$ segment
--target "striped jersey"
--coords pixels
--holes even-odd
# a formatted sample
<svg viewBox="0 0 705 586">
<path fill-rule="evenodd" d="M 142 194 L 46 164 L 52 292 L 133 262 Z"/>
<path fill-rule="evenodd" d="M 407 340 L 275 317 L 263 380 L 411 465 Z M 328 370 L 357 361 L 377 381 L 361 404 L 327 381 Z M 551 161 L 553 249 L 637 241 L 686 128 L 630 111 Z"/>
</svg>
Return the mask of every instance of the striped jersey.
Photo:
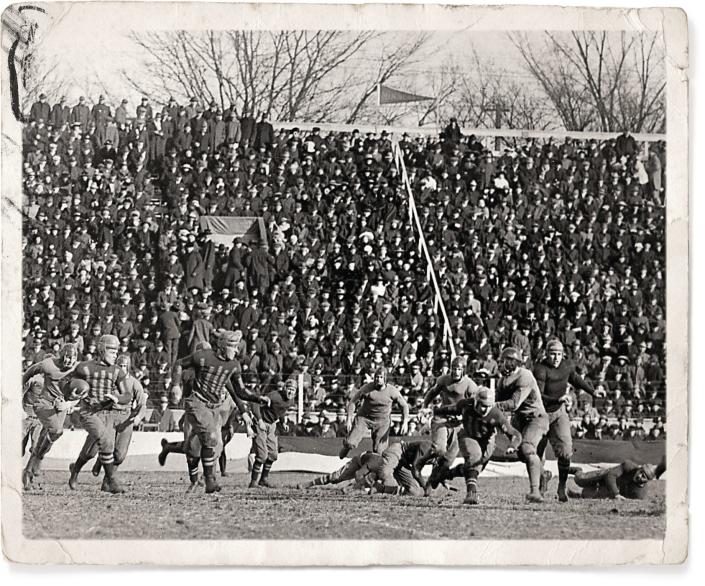
<svg viewBox="0 0 705 586">
<path fill-rule="evenodd" d="M 73 368 L 63 371 L 60 370 L 53 357 L 49 357 L 31 366 L 24 374 L 23 379 L 26 381 L 37 375 L 43 375 L 43 386 L 42 397 L 51 402 L 58 398 L 63 398 L 63 393 L 62 388 L 64 383 L 67 382 L 69 375 L 73 372 Z"/>
<path fill-rule="evenodd" d="M 119 387 L 125 379 L 125 374 L 117 365 L 109 365 L 102 362 L 92 360 L 77 364 L 75 371 L 75 376 L 85 380 L 89 386 L 89 390 L 85 400 L 89 403 L 102 403 L 105 399 L 107 394 L 111 393 L 122 392 Z M 125 398 L 119 396 L 119 402 L 124 404 Z"/>
<path fill-rule="evenodd" d="M 203 401 L 214 403 L 221 403 L 228 394 L 225 385 L 233 374 L 241 372 L 241 367 L 237 360 L 221 360 L 212 349 L 198 351 L 178 361 L 182 368 L 194 368 L 195 376 L 193 387 L 193 394 Z"/>
</svg>

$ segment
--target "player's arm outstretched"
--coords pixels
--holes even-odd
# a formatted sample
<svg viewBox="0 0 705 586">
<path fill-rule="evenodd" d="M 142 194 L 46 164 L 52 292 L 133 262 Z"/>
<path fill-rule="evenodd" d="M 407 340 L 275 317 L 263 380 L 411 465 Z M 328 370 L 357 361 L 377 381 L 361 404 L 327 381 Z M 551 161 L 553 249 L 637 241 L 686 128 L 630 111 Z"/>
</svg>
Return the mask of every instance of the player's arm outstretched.
<svg viewBox="0 0 705 586">
<path fill-rule="evenodd" d="M 440 406 L 435 409 L 435 414 L 446 417 L 449 416 L 460 416 L 465 408 L 470 407 L 473 403 L 475 399 L 467 398 L 466 399 L 462 399 L 453 405 L 444 406 Z"/>
<path fill-rule="evenodd" d="M 247 390 L 242 379 L 241 373 L 237 370 L 230 378 L 226 384 L 226 388 L 233 399 L 239 408 L 243 401 L 267 406 L 271 404 L 269 397 L 265 396 L 260 396 Z"/>
<path fill-rule="evenodd" d="M 592 384 L 588 381 L 582 378 L 577 372 L 573 365 L 569 376 L 568 381 L 572 386 L 580 389 L 586 392 L 592 396 L 594 395 L 594 388 Z"/>
<path fill-rule="evenodd" d="M 436 382 L 427 392 L 423 400 L 423 408 L 428 408 L 434 400 L 440 393 L 443 387 L 439 384 L 440 378 Z"/>
<path fill-rule="evenodd" d="M 513 427 L 506 417 L 500 412 L 497 424 L 497 428 L 503 432 L 510 441 L 509 445 L 505 452 L 507 454 L 514 454 L 522 441 L 522 435 L 517 429 Z"/>
</svg>

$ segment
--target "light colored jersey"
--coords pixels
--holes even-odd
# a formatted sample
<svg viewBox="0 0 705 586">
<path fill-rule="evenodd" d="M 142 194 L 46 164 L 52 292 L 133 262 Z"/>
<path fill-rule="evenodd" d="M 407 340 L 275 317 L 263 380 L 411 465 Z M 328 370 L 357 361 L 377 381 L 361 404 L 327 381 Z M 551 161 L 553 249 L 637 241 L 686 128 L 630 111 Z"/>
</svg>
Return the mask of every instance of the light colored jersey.
<svg viewBox="0 0 705 586">
<path fill-rule="evenodd" d="M 501 378 L 496 389 L 496 404 L 502 411 L 511 412 L 529 418 L 546 414 L 538 384 L 533 374 L 527 368 L 519 367 L 515 372 L 508 376 Z"/>
</svg>

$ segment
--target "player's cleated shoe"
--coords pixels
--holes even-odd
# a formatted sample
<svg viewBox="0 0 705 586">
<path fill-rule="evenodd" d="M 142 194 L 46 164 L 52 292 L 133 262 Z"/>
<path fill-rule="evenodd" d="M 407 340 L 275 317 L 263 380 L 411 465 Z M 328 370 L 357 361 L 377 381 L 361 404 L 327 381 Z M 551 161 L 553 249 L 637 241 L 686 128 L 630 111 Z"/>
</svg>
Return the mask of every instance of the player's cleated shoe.
<svg viewBox="0 0 705 586">
<path fill-rule="evenodd" d="M 93 466 L 91 471 L 94 477 L 98 477 L 100 475 L 101 469 L 101 464 L 100 459 L 96 459 L 96 461 Z"/>
<path fill-rule="evenodd" d="M 472 491 L 468 492 L 463 502 L 463 504 L 470 505 L 477 505 L 479 502 L 476 491 Z"/>
<path fill-rule="evenodd" d="M 221 487 L 218 483 L 214 476 L 205 476 L 205 493 L 209 494 L 221 491 Z"/>
<path fill-rule="evenodd" d="M 119 483 L 117 479 L 113 477 L 109 479 L 105 479 L 101 487 L 101 491 L 108 492 L 114 494 L 121 494 L 125 492 L 124 487 Z"/>
<path fill-rule="evenodd" d="M 190 484 L 186 491 L 186 494 L 190 494 L 195 492 L 198 488 L 199 486 L 199 482 L 197 481 L 190 483 Z"/>
<path fill-rule="evenodd" d="M 78 471 L 77 471 L 74 463 L 70 463 L 69 467 L 70 475 L 68 483 L 71 490 L 77 490 L 78 486 Z"/>
<path fill-rule="evenodd" d="M 294 488 L 298 489 L 299 490 L 305 490 L 313 486 L 312 483 L 308 482 L 310 483 L 300 483 L 296 484 Z"/>
<path fill-rule="evenodd" d="M 166 460 L 168 453 L 167 449 L 168 445 L 166 438 L 162 438 L 161 443 L 162 448 L 158 456 L 158 461 L 160 466 L 165 466 Z"/>
<path fill-rule="evenodd" d="M 567 493 L 568 497 L 572 499 L 578 499 L 582 497 L 582 493 L 579 491 L 572 490 L 571 488 L 568 488 Z"/>
<path fill-rule="evenodd" d="M 569 501 L 568 495 L 566 491 L 566 487 L 564 486 L 559 485 L 558 488 L 557 493 L 559 502 L 560 502 L 564 503 Z"/>
<path fill-rule="evenodd" d="M 32 488 L 33 476 L 29 466 L 23 470 L 22 481 L 24 490 L 29 490 Z"/>
<path fill-rule="evenodd" d="M 258 480 L 256 479 L 251 479 L 249 484 L 248 487 L 248 488 L 252 489 L 257 488 L 259 487 Z"/>
<path fill-rule="evenodd" d="M 549 484 L 553 476 L 552 472 L 548 470 L 544 470 L 541 475 L 539 487 L 539 490 L 542 495 L 545 495 L 548 490 Z"/>
<path fill-rule="evenodd" d="M 526 495 L 526 499 L 528 502 L 535 503 L 540 503 L 544 502 L 544 500 L 542 495 L 539 490 L 532 490 L 531 492 Z"/>
<path fill-rule="evenodd" d="M 275 488 L 275 485 L 271 483 L 270 479 L 264 478 L 259 481 L 258 485 L 259 487 L 270 488 Z"/>
</svg>

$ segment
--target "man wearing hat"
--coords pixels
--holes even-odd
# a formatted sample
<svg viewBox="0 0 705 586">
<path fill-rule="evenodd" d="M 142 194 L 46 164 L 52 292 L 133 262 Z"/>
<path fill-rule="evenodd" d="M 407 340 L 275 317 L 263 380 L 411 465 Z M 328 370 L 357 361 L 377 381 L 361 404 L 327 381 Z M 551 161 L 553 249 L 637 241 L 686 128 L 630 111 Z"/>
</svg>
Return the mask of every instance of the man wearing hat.
<svg viewBox="0 0 705 586">
<path fill-rule="evenodd" d="M 464 459 L 465 463 L 448 471 L 444 478 L 452 478 L 461 476 L 465 478 L 467 491 L 464 504 L 474 505 L 478 503 L 477 492 L 477 484 L 479 475 L 485 467 L 494 453 L 496 431 L 501 431 L 509 438 L 510 444 L 506 451 L 507 454 L 515 453 L 522 440 L 522 436 L 507 420 L 503 414 L 494 403 L 489 388 L 481 387 L 474 397 L 461 400 L 453 406 L 437 408 L 436 413 L 462 417 L 462 429 L 459 434 L 460 451 Z"/>
<path fill-rule="evenodd" d="M 642 500 L 648 498 L 648 483 L 662 475 L 666 468 L 665 457 L 658 467 L 651 464 L 639 465 L 629 459 L 614 467 L 586 472 L 577 467 L 571 467 L 577 489 L 569 488 L 569 498 L 598 499 L 611 499 L 622 500 L 631 499 Z"/>
<path fill-rule="evenodd" d="M 544 406 L 548 415 L 549 429 L 548 433 L 540 442 L 536 453 L 544 460 L 546 446 L 550 442 L 558 462 L 559 479 L 558 492 L 559 502 L 567 502 L 566 484 L 571 463 L 572 445 L 570 415 L 567 410 L 568 394 L 568 383 L 594 396 L 594 387 L 577 374 L 575 364 L 571 361 L 564 358 L 564 348 L 560 340 L 554 338 L 547 343 L 545 359 L 536 364 L 533 373 L 540 390 Z M 550 473 L 543 473 L 540 491 L 545 494 Z"/>
<path fill-rule="evenodd" d="M 234 401 L 236 396 L 242 400 L 269 405 L 270 401 L 267 397 L 261 398 L 247 391 L 241 377 L 241 367 L 236 357 L 236 350 L 241 338 L 231 331 L 224 331 L 217 338 L 216 349 L 203 349 L 177 361 L 173 371 L 173 379 L 180 382 L 183 369 L 194 369 L 193 389 L 185 401 L 185 411 L 186 421 L 192 430 L 192 434 L 198 437 L 201 449 L 199 455 L 187 454 L 187 461 L 191 483 L 197 480 L 199 463 L 202 463 L 207 493 L 220 492 L 220 487 L 215 477 L 216 450 L 223 425 L 221 408 L 229 392 Z"/>
<path fill-rule="evenodd" d="M 363 385 L 353 396 L 347 406 L 347 414 L 346 427 L 348 434 L 339 456 L 341 459 L 346 457 L 350 451 L 356 448 L 367 430 L 371 430 L 374 453 L 382 453 L 388 445 L 392 406 L 395 402 L 401 409 L 402 417 L 400 435 L 406 435 L 408 430 L 409 406 L 398 387 L 387 382 L 387 371 L 383 366 L 375 371 L 373 382 Z M 357 402 L 361 402 L 360 408 L 356 412 Z"/>
<path fill-rule="evenodd" d="M 30 112 L 30 120 L 36 122 L 43 122 L 47 125 L 50 121 L 51 109 L 46 100 L 46 94 L 41 93 L 37 102 L 32 104 Z"/>
</svg>

